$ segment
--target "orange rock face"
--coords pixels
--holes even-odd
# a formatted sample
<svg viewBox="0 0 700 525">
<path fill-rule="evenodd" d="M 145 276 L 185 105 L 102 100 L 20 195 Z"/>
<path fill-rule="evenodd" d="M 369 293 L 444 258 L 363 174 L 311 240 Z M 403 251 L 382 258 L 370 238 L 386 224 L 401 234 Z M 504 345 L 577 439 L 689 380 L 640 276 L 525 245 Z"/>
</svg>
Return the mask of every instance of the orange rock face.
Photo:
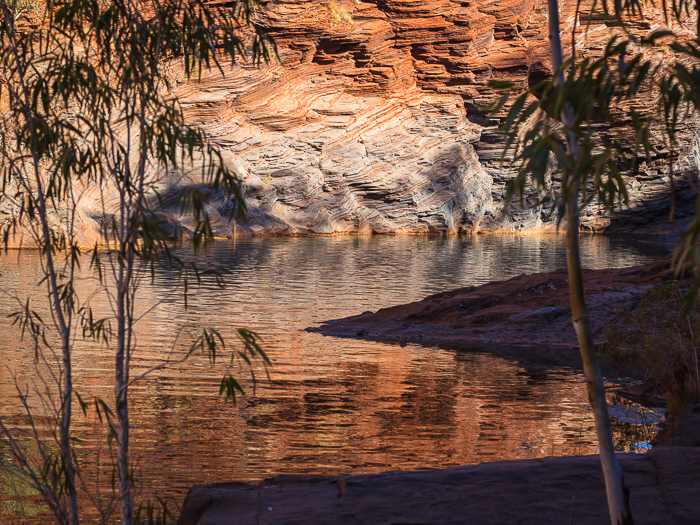
<svg viewBox="0 0 700 525">
<path fill-rule="evenodd" d="M 219 221 L 217 235 L 365 232 L 407 233 L 546 230 L 555 228 L 556 217 L 537 206 L 514 207 L 506 217 L 502 213 L 506 182 L 515 174 L 500 163 L 503 143 L 495 128 L 498 124 L 483 108 L 497 96 L 486 84 L 493 79 L 511 80 L 524 89 L 550 75 L 546 3 L 542 0 L 383 0 L 365 1 L 275 0 L 261 9 L 257 15 L 276 41 L 280 61 L 260 68 L 244 63 L 208 73 L 187 83 L 177 65 L 172 68 L 182 81 L 175 93 L 189 122 L 202 126 L 240 174 L 249 211 L 245 223 Z M 666 161 L 661 157 L 630 178 L 631 209 L 612 219 L 596 208 L 583 213 L 583 229 L 629 231 L 666 215 L 669 199 L 664 194 Z M 587 27 L 576 27 L 576 46 L 581 54 L 598 52 L 614 29 L 598 21 Z M 576 2 L 561 2 L 562 42 L 569 53 Z M 186 173 L 162 181 L 162 188 L 173 195 L 181 185 L 202 182 Z M 218 195 L 212 195 L 209 210 L 214 217 L 226 215 L 228 203 Z M 166 207 L 167 220 L 186 231 L 192 219 Z M 80 200 L 87 217 L 100 214 L 94 194 Z M 686 132 L 690 144 L 696 126 Z M 537 202 L 541 194 L 525 201 Z M 654 24 L 639 29 L 647 32 Z"/>
<path fill-rule="evenodd" d="M 483 108 L 497 96 L 487 85 L 491 79 L 510 80 L 525 89 L 550 75 L 546 3 L 541 0 L 498 0 L 471 2 L 452 0 L 391 0 L 330 2 L 302 0 L 276 0 L 259 15 L 278 44 L 280 64 L 259 69 L 239 68 L 228 70 L 225 80 L 216 74 L 183 89 L 181 98 L 194 122 L 201 122 L 228 151 L 241 172 L 250 211 L 247 223 L 233 226 L 221 234 L 371 232 L 421 233 L 434 232 L 516 231 L 554 229 L 556 214 L 548 214 L 539 206 L 514 207 L 506 217 L 502 213 L 506 183 L 514 174 L 499 162 L 504 144 L 494 128 L 499 124 Z M 583 229 L 628 231 L 666 216 L 669 203 L 664 176 L 667 162 L 660 157 L 628 181 L 632 207 L 612 218 L 592 207 L 582 218 Z M 600 22 L 575 29 L 578 53 L 598 53 L 613 30 Z M 562 40 L 568 54 L 574 25 L 576 3 L 561 3 Z M 688 203 L 693 193 L 685 188 Z"/>
</svg>

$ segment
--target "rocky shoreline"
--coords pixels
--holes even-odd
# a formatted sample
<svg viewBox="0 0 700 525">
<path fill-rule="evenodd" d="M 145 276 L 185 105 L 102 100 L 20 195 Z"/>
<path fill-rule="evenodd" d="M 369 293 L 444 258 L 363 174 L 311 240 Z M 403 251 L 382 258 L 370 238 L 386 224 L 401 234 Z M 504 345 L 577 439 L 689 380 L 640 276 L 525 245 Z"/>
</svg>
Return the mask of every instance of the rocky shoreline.
<svg viewBox="0 0 700 525">
<path fill-rule="evenodd" d="M 574 456 L 497 462 L 426 471 L 390 472 L 352 476 L 298 476 L 282 475 L 255 485 L 240 483 L 220 483 L 193 487 L 185 500 L 178 525 L 289 524 L 371 524 L 375 525 L 424 524 L 492 524 L 517 523 L 597 525 L 609 522 L 603 478 L 599 456 Z M 630 506 L 636 525 L 695 524 L 700 513 L 700 485 L 696 482 L 700 469 L 700 449 L 685 447 L 659 447 L 646 454 L 629 454 L 619 456 L 630 498 Z"/>
<path fill-rule="evenodd" d="M 472 343 L 495 343 L 501 345 L 521 345 L 552 349 L 573 350 L 579 348 L 571 320 L 567 270 L 559 270 L 554 272 L 519 276 L 505 281 L 494 282 L 479 286 L 462 288 L 429 296 L 418 302 L 395 306 L 327 322 L 319 327 L 310 327 L 305 330 L 332 336 L 373 338 L 391 341 L 460 345 Z M 627 268 L 604 270 L 584 270 L 584 283 L 587 303 L 596 343 L 601 343 L 604 330 L 614 321 L 616 312 L 625 305 L 632 304 L 656 283 L 672 276 L 669 257 L 651 264 Z"/>
<path fill-rule="evenodd" d="M 194 486 L 186 497 L 178 525 L 277 524 L 453 524 L 552 523 L 600 524 L 609 521 L 603 476 L 599 456 L 571 456 L 495 462 L 432 470 L 337 476 L 280 475 L 257 484 L 227 483 Z M 448 344 L 489 343 L 490 350 L 519 347 L 527 354 L 536 345 L 538 354 L 557 355 L 570 362 L 578 353 L 575 333 L 571 327 L 567 273 L 563 271 L 524 276 L 429 296 L 423 300 L 333 321 L 307 330 L 333 336 L 373 338 L 392 341 Z M 700 513 L 700 484 L 696 483 L 700 466 L 700 403 L 657 434 L 650 453 L 619 455 L 635 524 L 693 524 Z M 669 257 L 652 264 L 615 270 L 584 271 L 586 293 L 597 343 L 620 307 L 637 302 L 642 293 L 672 275 Z"/>
<path fill-rule="evenodd" d="M 552 457 L 486 463 L 432 470 L 393 472 L 344 476 L 280 475 L 257 484 L 235 482 L 198 485 L 191 488 L 184 502 L 178 525 L 284 524 L 288 525 L 325 524 L 357 524 L 390 525 L 538 523 L 545 524 L 575 523 L 581 525 L 606 523 L 608 519 L 604 482 L 599 455 Z M 682 524 L 695 523 L 700 512 L 700 485 L 696 482 L 700 467 L 700 403 L 659 433 L 653 442 L 654 448 L 645 454 L 623 454 L 619 456 L 632 514 L 636 524 Z"/>
</svg>

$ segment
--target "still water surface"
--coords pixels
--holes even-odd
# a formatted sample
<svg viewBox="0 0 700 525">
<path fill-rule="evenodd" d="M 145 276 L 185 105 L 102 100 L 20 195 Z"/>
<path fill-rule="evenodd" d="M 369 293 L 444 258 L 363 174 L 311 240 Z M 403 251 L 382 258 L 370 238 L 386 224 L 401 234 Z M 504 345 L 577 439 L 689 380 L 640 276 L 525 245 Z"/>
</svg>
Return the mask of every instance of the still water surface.
<svg viewBox="0 0 700 525">
<path fill-rule="evenodd" d="M 234 407 L 218 398 L 218 385 L 226 364 L 221 360 L 213 369 L 206 357 L 197 355 L 179 367 L 156 373 L 132 389 L 133 450 L 139 464 L 138 477 L 145 493 L 159 493 L 177 505 L 192 484 L 236 480 L 252 482 L 281 473 L 355 474 L 400 469 L 434 468 L 489 461 L 595 452 L 596 442 L 584 384 L 574 362 L 571 367 L 553 367 L 491 354 L 483 347 L 456 349 L 331 338 L 301 330 L 327 320 L 421 299 L 436 292 L 565 267 L 564 239 L 557 235 L 532 236 L 424 237 L 335 237 L 244 239 L 218 243 L 201 264 L 229 269 L 225 291 L 208 282 L 193 292 L 188 310 L 184 310 L 174 272 L 160 268 L 153 283 L 143 282 L 138 310 L 146 315 L 139 327 L 139 352 L 132 365 L 138 372 L 160 363 L 172 348 L 180 352 L 199 326 L 216 327 L 235 349 L 235 327 L 246 327 L 258 332 L 272 361 L 271 382 L 262 382 Z M 33 351 L 5 316 L 16 308 L 10 296 L 31 297 L 41 306 L 38 254 L 27 251 L 0 256 L 0 288 L 5 292 L 0 303 L 0 351 L 7 366 L 0 368 L 0 415 L 12 418 L 21 414 L 19 398 L 12 383 L 15 375 L 20 385 L 34 381 Z M 665 247 L 630 237 L 583 236 L 584 266 L 591 268 L 623 267 L 650 262 L 668 253 Z M 82 344 L 76 349 L 74 359 L 82 394 L 111 398 L 112 352 L 104 347 Z M 107 449 L 94 414 L 76 420 L 84 460 L 94 463 Z M 645 439 L 644 431 L 628 421 L 615 421 L 615 440 L 622 451 Z M 91 298 L 94 308 L 108 311 L 102 294 Z M 85 293 L 96 288 L 87 273 L 79 288 Z M 9 490 L 7 480 L 1 480 L 4 494 Z"/>
</svg>

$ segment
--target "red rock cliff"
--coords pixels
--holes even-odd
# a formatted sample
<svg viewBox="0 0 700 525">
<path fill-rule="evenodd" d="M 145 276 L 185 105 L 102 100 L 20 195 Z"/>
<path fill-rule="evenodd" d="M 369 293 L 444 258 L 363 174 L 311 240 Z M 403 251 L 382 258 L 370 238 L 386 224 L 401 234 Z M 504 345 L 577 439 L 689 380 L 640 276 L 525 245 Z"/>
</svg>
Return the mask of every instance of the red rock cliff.
<svg viewBox="0 0 700 525">
<path fill-rule="evenodd" d="M 224 77 L 213 71 L 176 89 L 176 94 L 190 121 L 202 125 L 223 150 L 242 178 L 250 215 L 245 223 L 218 222 L 218 235 L 278 233 L 391 232 L 402 233 L 553 229 L 555 222 L 538 206 L 513 207 L 509 215 L 502 216 L 505 183 L 514 174 L 500 165 L 502 145 L 493 120 L 481 109 L 497 95 L 486 86 L 490 79 L 508 79 L 525 88 L 549 75 L 546 2 L 542 0 L 384 0 L 364 1 L 275 0 L 257 14 L 278 43 L 280 62 L 260 68 L 245 64 L 226 68 Z M 664 216 L 668 207 L 665 174 L 666 161 L 661 156 L 628 180 L 632 199 L 629 209 L 612 219 L 612 227 L 624 232 Z M 576 29 L 577 49 L 583 53 L 596 53 L 614 29 L 595 21 L 590 27 Z M 568 50 L 577 2 L 561 2 L 562 38 Z M 592 207 L 582 218 L 583 228 L 596 230 L 610 226 L 611 219 Z M 162 190 L 175 194 L 181 184 L 198 183 L 196 175 L 182 174 L 163 179 Z M 215 216 L 227 212 L 227 202 L 212 194 L 209 212 Z M 192 219 L 166 207 L 167 219 L 186 228 Z M 89 193 L 81 200 L 87 218 L 99 212 Z M 684 130 L 689 145 L 697 126 Z M 643 32 L 653 29 L 651 22 L 637 28 Z M 540 194 L 525 201 L 536 202 Z"/>
</svg>

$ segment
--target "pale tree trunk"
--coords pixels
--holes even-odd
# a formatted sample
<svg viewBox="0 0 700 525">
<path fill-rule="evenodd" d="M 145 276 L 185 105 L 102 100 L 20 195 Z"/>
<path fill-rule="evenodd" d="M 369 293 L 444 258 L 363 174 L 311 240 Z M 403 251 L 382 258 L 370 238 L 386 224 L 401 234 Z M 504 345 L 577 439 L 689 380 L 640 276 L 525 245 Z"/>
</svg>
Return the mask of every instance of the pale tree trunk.
<svg viewBox="0 0 700 525">
<path fill-rule="evenodd" d="M 597 360 L 590 322 L 585 302 L 579 245 L 578 190 L 566 203 L 567 224 L 566 229 L 566 248 L 573 323 L 577 334 L 589 396 L 589 400 L 593 413 L 602 467 L 604 476 L 611 523 L 615 525 L 629 525 L 633 523 L 624 492 L 621 468 L 617 459 L 613 444 L 603 381 Z"/>
<path fill-rule="evenodd" d="M 132 481 L 129 470 L 129 432 L 128 389 L 129 373 L 128 366 L 129 338 L 128 334 L 129 324 L 128 298 L 133 257 L 131 249 L 127 248 L 128 252 L 126 268 L 121 267 L 118 281 L 117 300 L 117 321 L 118 327 L 115 378 L 115 408 L 118 424 L 118 441 L 117 462 L 120 506 L 121 512 L 121 525 L 133 525 L 134 511 L 131 490 Z"/>
<path fill-rule="evenodd" d="M 615 525 L 631 525 L 633 522 L 625 496 L 621 469 L 614 450 L 603 381 L 598 363 L 585 301 L 579 244 L 579 227 L 578 204 L 581 183 L 577 180 L 568 183 L 575 185 L 566 192 L 566 249 L 573 324 L 577 334 L 589 396 L 589 401 L 593 412 L 602 468 L 604 476 L 611 523 Z M 553 71 L 555 71 L 562 65 L 562 52 L 559 28 L 558 0 L 548 0 L 550 47 Z M 574 156 L 578 155 L 578 142 L 573 132 L 568 132 L 569 152 Z M 569 114 L 561 115 L 563 125 L 570 128 L 572 123 Z M 561 73 L 555 77 L 555 82 L 564 81 Z"/>
<path fill-rule="evenodd" d="M 61 335 L 61 343 L 63 374 L 63 382 L 60 400 L 59 448 L 68 487 L 67 494 L 67 517 L 69 525 L 78 525 L 79 521 L 76 489 L 75 484 L 75 470 L 70 440 L 70 429 L 72 413 L 72 374 L 70 334 L 71 330 L 71 313 L 67 313 L 68 319 L 64 314 L 59 294 L 57 271 L 54 265 L 52 240 L 48 219 L 47 205 L 44 196 L 44 190 L 39 158 L 36 133 L 33 131 L 31 152 L 33 176 L 36 187 L 35 205 L 40 224 L 42 240 L 40 245 L 46 260 L 46 272 L 50 301 L 56 317 L 56 323 Z M 16 95 L 24 102 L 24 114 L 28 124 L 33 124 L 35 120 L 24 70 L 16 37 L 13 14 L 16 8 L 16 1 L 10 14 L 7 3 L 2 4 L 1 9 L 6 32 L 17 66 L 18 79 Z M 27 185 L 25 188 L 30 195 L 34 189 Z"/>
<path fill-rule="evenodd" d="M 39 215 L 41 219 L 44 238 L 44 247 L 46 259 L 46 271 L 50 287 L 51 299 L 61 333 L 62 363 L 63 382 L 60 400 L 59 445 L 66 480 L 69 488 L 67 492 L 67 504 L 68 524 L 73 525 L 78 525 L 79 519 L 75 478 L 70 432 L 72 416 L 72 397 L 73 391 L 72 378 L 71 345 L 70 337 L 71 325 L 64 315 L 59 297 L 58 288 L 57 274 L 54 264 L 45 204 L 42 193 L 43 189 L 39 184 Z"/>
<path fill-rule="evenodd" d="M 51 299 L 61 337 L 63 384 L 60 399 L 59 447 L 65 475 L 68 486 L 67 496 L 68 500 L 68 524 L 73 525 L 78 525 L 79 519 L 75 481 L 75 473 L 70 436 L 70 430 L 72 415 L 72 397 L 73 391 L 70 334 L 71 336 L 71 314 L 66 318 L 59 295 L 59 284 L 53 257 L 53 248 L 51 244 L 51 234 L 49 229 L 47 208 L 43 193 L 43 184 L 39 170 L 38 158 L 36 154 L 36 148 L 33 148 L 36 183 L 37 187 L 37 206 L 43 235 L 42 246 L 46 260 L 46 273 L 48 280 Z"/>
<path fill-rule="evenodd" d="M 72 525 L 78 525 L 79 521 L 76 490 L 75 485 L 75 475 L 72 454 L 70 439 L 70 429 L 72 413 L 72 370 L 70 346 L 70 334 L 67 329 L 62 336 L 64 377 L 63 395 L 61 401 L 61 406 L 63 410 L 59 436 L 61 451 L 65 464 L 65 474 L 69 484 L 72 489 L 72 493 L 69 493 L 68 512 L 69 523 Z"/>
<path fill-rule="evenodd" d="M 50 298 L 61 335 L 63 386 L 60 396 L 60 408 L 61 414 L 59 430 L 59 447 L 65 475 L 68 486 L 68 524 L 73 525 L 78 525 L 79 519 L 75 481 L 75 470 L 70 439 L 70 430 L 72 415 L 72 396 L 73 392 L 72 377 L 71 348 L 71 306 L 68 310 L 68 314 L 64 315 L 63 306 L 59 293 L 58 273 L 55 267 L 48 217 L 47 206 L 44 196 L 44 189 L 43 182 L 39 168 L 39 160 L 36 147 L 33 143 L 32 149 L 37 198 L 36 203 L 42 231 L 42 247 L 46 261 L 46 275 L 48 279 Z M 33 118 L 28 110 L 27 119 Z"/>
</svg>

